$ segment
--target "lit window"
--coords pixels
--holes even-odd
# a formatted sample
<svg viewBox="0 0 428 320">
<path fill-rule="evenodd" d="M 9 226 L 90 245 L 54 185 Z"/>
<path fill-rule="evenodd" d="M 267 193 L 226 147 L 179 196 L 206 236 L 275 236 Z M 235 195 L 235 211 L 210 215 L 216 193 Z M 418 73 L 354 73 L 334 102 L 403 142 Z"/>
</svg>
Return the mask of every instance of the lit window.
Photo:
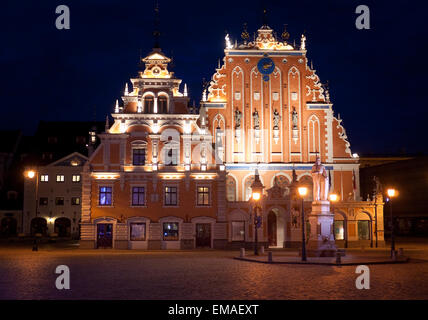
<svg viewBox="0 0 428 320">
<path fill-rule="evenodd" d="M 56 197 L 55 200 L 55 204 L 58 206 L 63 206 L 64 204 L 64 197 Z"/>
<path fill-rule="evenodd" d="M 48 198 L 46 197 L 41 197 L 39 200 L 39 204 L 40 206 L 44 206 L 48 205 Z"/>
<path fill-rule="evenodd" d="M 107 206 L 112 205 L 112 187 L 100 187 L 99 198 L 99 205 L 103 206 Z"/>
<path fill-rule="evenodd" d="M 72 181 L 75 182 L 80 182 L 81 178 L 81 176 L 79 175 L 73 175 L 72 177 Z"/>
<path fill-rule="evenodd" d="M 146 239 L 146 224 L 144 223 L 131 223 L 130 226 L 131 231 L 130 232 L 130 240 L 133 241 L 145 241 Z"/>
<path fill-rule="evenodd" d="M 232 241 L 244 241 L 245 239 L 245 222 L 243 221 L 232 221 L 231 226 L 232 224 Z"/>
<path fill-rule="evenodd" d="M 71 200 L 71 204 L 74 205 L 80 205 L 80 197 L 72 197 Z"/>
<path fill-rule="evenodd" d="M 143 187 L 133 187 L 132 190 L 132 205 L 135 206 L 140 206 L 145 205 L 145 188 Z"/>
<path fill-rule="evenodd" d="M 65 176 L 63 175 L 57 175 L 56 178 L 56 182 L 64 182 L 65 180 Z"/>
<path fill-rule="evenodd" d="M 43 182 L 48 182 L 48 175 L 46 174 L 44 174 L 40 176 L 40 181 Z"/>
<path fill-rule="evenodd" d="M 146 151 L 144 148 L 134 148 L 133 151 L 133 165 L 145 165 Z"/>
<path fill-rule="evenodd" d="M 168 241 L 178 241 L 179 239 L 179 223 L 177 222 L 165 222 L 167 223 L 163 223 L 163 240 Z"/>
<path fill-rule="evenodd" d="M 208 206 L 209 204 L 209 187 L 198 187 L 197 192 L 197 205 L 200 206 Z"/>
<path fill-rule="evenodd" d="M 165 206 L 173 206 L 177 205 L 177 187 L 165 187 Z"/>
</svg>

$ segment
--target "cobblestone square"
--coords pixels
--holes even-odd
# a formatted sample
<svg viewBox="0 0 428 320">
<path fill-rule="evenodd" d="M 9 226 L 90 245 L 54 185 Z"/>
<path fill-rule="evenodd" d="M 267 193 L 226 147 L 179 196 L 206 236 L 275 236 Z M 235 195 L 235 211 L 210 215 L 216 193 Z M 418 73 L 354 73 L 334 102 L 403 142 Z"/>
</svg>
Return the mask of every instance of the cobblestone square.
<svg viewBox="0 0 428 320">
<path fill-rule="evenodd" d="M 423 244 L 404 244 L 405 252 L 411 259 L 409 263 L 396 265 L 390 264 L 369 266 L 371 279 L 370 290 L 358 290 L 355 285 L 355 281 L 358 276 L 355 272 L 356 266 L 284 265 L 272 265 L 233 260 L 240 253 L 235 251 L 152 251 L 86 250 L 41 246 L 39 252 L 32 252 L 30 246 L 1 247 L 0 252 L 0 299 L 193 299 L 338 299 L 428 299 L 428 246 Z M 70 290 L 58 290 L 55 286 L 55 268 L 59 265 L 67 265 L 70 269 Z M 366 249 L 364 254 L 375 256 L 387 255 L 388 249 Z"/>
</svg>

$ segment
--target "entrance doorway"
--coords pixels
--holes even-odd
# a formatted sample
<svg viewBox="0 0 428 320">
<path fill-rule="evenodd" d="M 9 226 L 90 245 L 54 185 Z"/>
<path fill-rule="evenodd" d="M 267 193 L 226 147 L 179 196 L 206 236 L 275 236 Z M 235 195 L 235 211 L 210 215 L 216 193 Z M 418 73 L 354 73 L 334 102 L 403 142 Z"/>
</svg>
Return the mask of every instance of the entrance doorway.
<svg viewBox="0 0 428 320">
<path fill-rule="evenodd" d="M 70 237 L 71 235 L 71 223 L 70 219 L 63 217 L 62 217 L 55 220 L 54 229 L 56 234 L 57 232 L 58 236 L 59 237 Z"/>
<path fill-rule="evenodd" d="M 112 248 L 113 232 L 113 224 L 107 223 L 103 224 L 97 224 L 97 248 Z"/>
<path fill-rule="evenodd" d="M 0 235 L 1 237 L 5 237 L 16 236 L 17 232 L 17 221 L 15 218 L 11 217 L 6 217 L 1 220 L 0 229 Z"/>
<path fill-rule="evenodd" d="M 36 217 L 31 220 L 31 235 L 40 234 L 44 237 L 47 233 L 47 223 L 46 219 L 40 217 Z"/>
<path fill-rule="evenodd" d="M 268 238 L 269 246 L 277 246 L 277 217 L 275 213 L 276 212 L 270 211 L 268 215 Z"/>
<path fill-rule="evenodd" d="M 211 247 L 211 224 L 207 223 L 197 223 L 196 226 L 196 247 Z"/>
</svg>

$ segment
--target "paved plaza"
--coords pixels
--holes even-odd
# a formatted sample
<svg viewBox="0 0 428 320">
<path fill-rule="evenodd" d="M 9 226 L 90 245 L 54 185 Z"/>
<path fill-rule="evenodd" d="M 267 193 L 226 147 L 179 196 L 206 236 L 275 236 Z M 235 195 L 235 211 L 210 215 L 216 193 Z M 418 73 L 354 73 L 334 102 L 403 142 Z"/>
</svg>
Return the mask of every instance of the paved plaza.
<svg viewBox="0 0 428 320">
<path fill-rule="evenodd" d="M 288 265 L 254 263 L 232 259 L 239 255 L 239 251 L 154 251 L 80 250 L 76 246 L 42 245 L 37 252 L 31 252 L 31 244 L 11 245 L 2 244 L 0 251 L 0 299 L 207 299 L 412 299 L 428 299 L 428 244 L 420 243 L 406 243 L 396 246 L 405 248 L 405 254 L 411 258 L 409 263 L 399 264 L 369 265 L 371 278 L 369 290 L 358 290 L 355 285 L 355 281 L 358 276 L 355 272 L 356 266 Z M 70 290 L 58 290 L 55 286 L 56 275 L 55 268 L 59 265 L 67 265 L 70 270 Z M 388 255 L 387 249 L 366 249 L 364 253 L 354 250 L 349 250 L 349 254 L 366 254 L 372 257 Z"/>
</svg>

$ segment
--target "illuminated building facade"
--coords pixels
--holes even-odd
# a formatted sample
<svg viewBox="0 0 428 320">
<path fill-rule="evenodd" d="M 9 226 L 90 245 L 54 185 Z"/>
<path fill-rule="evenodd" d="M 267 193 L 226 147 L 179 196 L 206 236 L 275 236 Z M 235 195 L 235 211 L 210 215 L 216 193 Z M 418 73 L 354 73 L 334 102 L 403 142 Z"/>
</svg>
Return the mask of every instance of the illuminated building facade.
<svg viewBox="0 0 428 320">
<path fill-rule="evenodd" d="M 101 143 L 90 158 L 84 169 L 83 178 L 81 246 L 90 248 L 101 247 L 148 249 L 173 249 L 203 247 L 223 247 L 226 240 L 226 226 L 225 167 L 214 162 L 211 143 L 212 137 L 207 127 L 207 119 L 205 113 L 195 114 L 195 108 L 189 106 L 189 99 L 186 86 L 167 69 L 170 59 L 163 54 L 160 48 L 156 47 L 149 55 L 141 60 L 146 67 L 139 74 L 138 78 L 131 79 L 132 91 L 126 83 L 123 98 L 123 107 L 117 101 L 113 115 L 114 121 L 111 127 L 106 123 L 106 133 L 99 135 Z"/>
<path fill-rule="evenodd" d="M 302 35 L 300 47 L 287 43 L 288 33 L 284 30 L 282 42 L 275 38 L 273 30 L 265 25 L 260 28 L 254 41 L 250 42 L 248 32 L 244 30 L 240 45 L 226 37 L 225 57 L 203 94 L 198 113 L 188 104 L 187 87 L 168 70 L 169 58 L 165 56 L 157 45 L 149 55 L 140 61 L 145 65 L 136 78 L 131 79 L 132 87 L 126 84 L 121 104 L 117 101 L 112 116 L 115 122 L 110 126 L 107 120 L 105 133 L 98 136 L 102 142 L 91 156 L 82 174 L 82 203 L 81 248 L 105 247 L 138 249 L 177 249 L 201 247 L 221 248 L 249 246 L 254 242 L 253 205 L 251 199 L 251 186 L 257 168 L 265 190 L 261 200 L 262 214 L 262 226 L 259 230 L 258 239 L 264 245 L 278 247 L 298 246 L 301 240 L 300 203 L 295 191 L 297 186 L 306 185 L 311 190 L 306 199 L 308 215 L 311 211 L 312 191 L 311 167 L 319 154 L 331 177 L 330 193 L 338 193 L 340 201 L 333 205 L 336 219 L 333 229 L 339 246 L 364 245 L 383 244 L 383 202 L 378 194 L 375 201 L 361 201 L 359 191 L 359 171 L 358 156 L 352 154 L 342 121 L 334 115 L 328 91 L 307 61 L 306 38 Z"/>
<path fill-rule="evenodd" d="M 251 185 L 254 180 L 254 170 L 258 168 L 261 180 L 267 191 L 265 195 L 263 222 L 259 237 L 272 246 L 295 246 L 299 241 L 300 230 L 298 214 L 300 210 L 293 191 L 297 185 L 306 185 L 310 191 L 307 197 L 308 215 L 311 211 L 310 203 L 313 199 L 311 169 L 318 155 L 329 173 L 330 192 L 339 195 L 340 202 L 336 204 L 336 220 L 334 228 L 338 242 L 369 245 L 375 240 L 376 229 L 378 242 L 383 242 L 383 202 L 370 203 L 360 201 L 359 182 L 359 156 L 352 153 L 346 132 L 341 119 L 334 115 L 328 87 L 322 84 L 307 57 L 306 37 L 302 34 L 299 46 L 288 43 L 289 35 L 285 29 L 279 40 L 275 32 L 266 23 L 257 31 L 252 42 L 245 25 L 240 43 L 226 36 L 223 62 L 218 67 L 202 96 L 201 106 L 207 110 L 209 128 L 216 140 L 217 155 L 225 165 L 227 170 L 226 193 L 229 202 L 228 213 L 229 220 L 246 221 L 249 225 L 240 239 L 252 240 L 251 210 L 237 204 L 247 202 L 251 197 Z M 238 230 L 233 228 L 232 234 L 239 234 Z"/>
</svg>

